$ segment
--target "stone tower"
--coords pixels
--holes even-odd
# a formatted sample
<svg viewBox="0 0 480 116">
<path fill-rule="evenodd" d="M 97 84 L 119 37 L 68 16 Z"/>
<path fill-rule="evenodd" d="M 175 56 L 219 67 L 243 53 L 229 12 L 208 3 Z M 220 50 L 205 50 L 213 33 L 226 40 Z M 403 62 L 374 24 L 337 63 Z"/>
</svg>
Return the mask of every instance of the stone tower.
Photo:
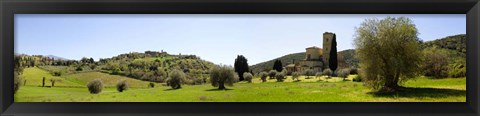
<svg viewBox="0 0 480 116">
<path fill-rule="evenodd" d="M 324 69 L 329 68 L 329 64 L 330 54 L 333 40 L 334 41 L 336 41 L 335 34 L 330 32 L 327 32 L 323 33 L 323 55 Z"/>
</svg>

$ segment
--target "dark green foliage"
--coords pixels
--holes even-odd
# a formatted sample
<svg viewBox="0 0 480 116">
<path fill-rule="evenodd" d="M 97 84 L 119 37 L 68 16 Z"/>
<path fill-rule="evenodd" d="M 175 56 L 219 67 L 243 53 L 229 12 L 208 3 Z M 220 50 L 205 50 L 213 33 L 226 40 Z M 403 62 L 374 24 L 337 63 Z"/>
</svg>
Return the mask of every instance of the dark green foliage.
<svg viewBox="0 0 480 116">
<path fill-rule="evenodd" d="M 61 71 L 54 71 L 53 74 L 53 76 L 62 76 L 63 74 L 63 72 Z"/>
<path fill-rule="evenodd" d="M 277 71 L 275 70 L 270 70 L 268 74 L 270 78 L 270 79 L 274 79 L 276 74 L 277 74 Z"/>
<path fill-rule="evenodd" d="M 244 80 L 243 73 L 248 72 L 249 70 L 249 68 L 247 60 L 243 55 L 238 55 L 236 59 L 235 60 L 234 65 L 235 73 L 236 71 L 239 76 L 239 81 L 243 81 Z"/>
<path fill-rule="evenodd" d="M 45 87 L 45 82 L 46 78 L 44 77 L 43 76 L 42 83 L 42 87 Z"/>
<path fill-rule="evenodd" d="M 437 46 L 444 49 L 454 50 L 460 53 L 465 54 L 466 54 L 466 35 L 464 34 L 458 34 L 460 35 L 456 35 L 450 36 L 432 41 L 424 42 L 421 46 L 423 47 L 421 48 L 426 48 L 430 47 Z"/>
<path fill-rule="evenodd" d="M 179 70 L 175 70 L 171 72 L 168 79 L 167 80 L 167 85 L 171 86 L 172 89 L 177 89 L 181 88 L 181 84 L 183 83 L 186 76 L 184 72 Z"/>
<path fill-rule="evenodd" d="M 56 80 L 54 79 L 50 79 L 51 85 L 51 87 L 54 87 Z"/>
<path fill-rule="evenodd" d="M 149 85 L 150 88 L 154 88 L 155 86 L 156 85 L 152 82 L 150 82 Z"/>
<path fill-rule="evenodd" d="M 277 82 L 283 82 L 285 78 L 284 74 L 282 73 L 276 73 L 275 77 L 276 77 Z"/>
<path fill-rule="evenodd" d="M 355 77 L 352 79 L 352 81 L 357 82 L 361 82 L 362 80 L 361 76 L 359 75 Z"/>
<path fill-rule="evenodd" d="M 217 66 L 212 68 L 210 72 L 210 81 L 213 87 L 218 87 L 218 89 L 222 90 L 226 89 L 225 85 L 229 86 L 233 86 L 233 83 L 237 81 L 236 74 L 232 68 L 225 65 L 221 65 L 223 66 Z"/>
<path fill-rule="evenodd" d="M 336 36 L 334 33 L 331 46 L 331 48 L 329 62 L 329 68 L 332 70 L 336 70 L 338 65 L 337 62 L 338 58 L 337 60 L 337 47 Z"/>
<path fill-rule="evenodd" d="M 266 72 L 260 72 L 259 75 L 262 81 L 262 82 L 266 82 L 267 81 L 268 73 Z"/>
<path fill-rule="evenodd" d="M 21 84 L 21 79 L 15 72 L 14 75 L 14 81 L 13 86 L 14 92 L 13 90 L 14 94 L 19 90 L 19 89 L 21 85 L 20 82 Z"/>
<path fill-rule="evenodd" d="M 122 80 L 118 82 L 116 86 L 117 90 L 117 91 L 122 92 L 128 89 L 128 85 L 126 80 Z"/>
<path fill-rule="evenodd" d="M 435 46 L 433 47 L 429 47 L 424 49 L 423 52 L 424 56 L 424 60 L 422 65 L 422 69 L 425 76 L 430 76 L 436 78 L 443 78 L 448 77 L 448 72 L 449 74 L 448 68 L 449 70 L 449 57 L 448 52 L 446 49 L 442 49 Z"/>
<path fill-rule="evenodd" d="M 450 64 L 449 67 L 448 76 L 451 77 L 455 78 L 460 77 L 466 77 L 466 68 L 465 64 L 461 63 L 453 63 L 455 64 Z"/>
<path fill-rule="evenodd" d="M 358 69 L 356 68 L 351 68 L 350 70 L 350 74 L 353 75 L 358 74 Z"/>
<path fill-rule="evenodd" d="M 95 79 L 91 81 L 87 84 L 88 89 L 91 94 L 96 94 L 100 93 L 103 89 L 104 85 L 103 87 L 103 81 L 100 79 Z"/>
<path fill-rule="evenodd" d="M 283 70 L 283 66 L 281 60 L 277 60 L 279 59 L 275 60 L 273 67 L 273 70 L 277 70 L 275 71 L 280 72 Z"/>
<path fill-rule="evenodd" d="M 247 72 L 246 72 L 242 74 L 244 75 L 243 76 L 247 82 L 251 83 L 252 81 L 253 75 L 251 73 Z"/>
</svg>

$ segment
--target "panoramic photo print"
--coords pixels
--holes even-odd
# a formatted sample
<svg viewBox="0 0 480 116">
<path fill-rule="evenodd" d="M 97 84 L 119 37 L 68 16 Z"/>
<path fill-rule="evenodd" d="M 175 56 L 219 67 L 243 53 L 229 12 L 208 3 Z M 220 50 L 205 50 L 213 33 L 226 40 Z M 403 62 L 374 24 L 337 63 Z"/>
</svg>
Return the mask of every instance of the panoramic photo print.
<svg viewBox="0 0 480 116">
<path fill-rule="evenodd" d="M 466 14 L 332 14 L 16 14 L 14 28 L 15 35 L 14 102 L 466 102 Z"/>
</svg>

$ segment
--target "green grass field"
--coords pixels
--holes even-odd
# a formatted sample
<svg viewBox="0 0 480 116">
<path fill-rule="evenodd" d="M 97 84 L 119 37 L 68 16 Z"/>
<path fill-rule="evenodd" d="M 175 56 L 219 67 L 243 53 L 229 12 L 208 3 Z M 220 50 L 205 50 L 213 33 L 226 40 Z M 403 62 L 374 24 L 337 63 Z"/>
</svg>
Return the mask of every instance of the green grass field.
<svg viewBox="0 0 480 116">
<path fill-rule="evenodd" d="M 339 78 L 333 78 L 326 81 L 321 81 L 317 78 L 306 79 L 302 76 L 300 82 L 293 82 L 289 77 L 283 82 L 277 82 L 273 79 L 263 84 L 258 78 L 254 78 L 253 83 L 240 82 L 235 84 L 227 90 L 218 90 L 209 84 L 199 85 L 184 85 L 181 89 L 173 90 L 170 87 L 159 84 L 153 88 L 147 88 L 148 82 L 131 79 L 126 81 L 133 87 L 124 92 L 117 92 L 114 86 L 118 80 L 127 78 L 120 76 L 112 75 L 96 72 L 90 72 L 80 73 L 58 77 L 53 77 L 47 72 L 37 68 L 26 68 L 22 77 L 28 81 L 26 86 L 22 86 L 13 99 L 17 102 L 466 102 L 466 78 L 429 79 L 424 77 L 420 77 L 405 83 L 406 91 L 392 94 L 377 94 L 373 93 L 360 82 L 344 81 Z M 87 82 L 97 77 L 103 79 L 107 87 L 99 94 L 90 94 L 85 86 Z M 43 76 L 50 78 L 55 78 L 62 79 L 62 84 L 50 88 L 37 86 Z M 324 80 L 324 76 L 319 79 Z"/>
</svg>

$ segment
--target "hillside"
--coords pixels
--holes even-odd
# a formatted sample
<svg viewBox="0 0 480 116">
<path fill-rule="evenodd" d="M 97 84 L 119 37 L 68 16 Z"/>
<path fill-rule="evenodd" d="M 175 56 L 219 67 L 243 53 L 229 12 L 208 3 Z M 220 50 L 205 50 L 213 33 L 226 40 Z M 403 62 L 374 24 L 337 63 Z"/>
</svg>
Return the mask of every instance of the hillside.
<svg viewBox="0 0 480 116">
<path fill-rule="evenodd" d="M 466 54 L 466 35 L 464 34 L 460 34 L 456 35 L 450 36 L 443 38 L 431 41 L 424 42 L 422 45 L 422 48 L 431 47 L 435 45 L 441 48 L 452 50 L 454 50 L 461 53 Z"/>
<path fill-rule="evenodd" d="M 94 72 L 84 72 L 68 75 L 58 76 L 54 76 L 52 75 L 47 71 L 43 69 L 37 67 L 33 67 L 24 69 L 22 76 L 20 75 L 24 81 L 23 83 L 24 85 L 26 80 L 26 86 L 31 86 L 35 87 L 42 86 L 42 81 L 44 76 L 45 78 L 45 86 L 51 86 L 52 82 L 49 80 L 55 80 L 55 84 L 54 87 L 84 87 L 88 84 L 87 83 L 95 79 L 99 78 L 103 81 L 105 85 L 103 86 L 108 87 L 115 87 L 117 82 L 121 80 L 126 80 L 129 85 L 129 87 L 138 88 L 147 88 L 149 83 L 149 82 L 133 79 L 122 76 L 105 74 L 106 73 Z"/>
</svg>

